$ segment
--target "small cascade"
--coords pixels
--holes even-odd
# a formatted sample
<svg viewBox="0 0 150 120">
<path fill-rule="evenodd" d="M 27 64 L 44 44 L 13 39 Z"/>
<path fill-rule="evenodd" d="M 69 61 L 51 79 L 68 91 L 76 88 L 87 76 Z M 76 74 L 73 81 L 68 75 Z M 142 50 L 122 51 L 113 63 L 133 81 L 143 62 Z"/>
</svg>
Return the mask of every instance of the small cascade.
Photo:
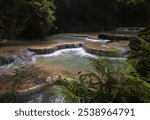
<svg viewBox="0 0 150 120">
<path fill-rule="evenodd" d="M 34 55 L 38 55 L 51 54 L 59 50 L 68 49 L 75 48 L 79 48 L 83 46 L 83 45 L 79 43 L 80 44 L 64 44 L 56 46 L 52 48 L 40 49 L 32 49 L 28 48 L 29 51 L 34 53 Z"/>
<path fill-rule="evenodd" d="M 56 54 L 58 54 L 64 51 L 61 51 L 65 49 L 67 52 L 69 49 L 78 48 L 83 48 L 84 51 L 89 54 L 94 55 L 108 57 L 119 57 L 120 55 L 121 54 L 117 51 L 106 51 L 98 49 L 91 48 L 87 47 L 80 43 L 78 44 L 64 44 L 56 46 L 52 48 L 40 49 L 31 49 L 29 48 L 27 49 L 35 55 L 43 55 L 54 56 L 52 55 L 47 55 L 50 54 L 57 52 Z"/>
<path fill-rule="evenodd" d="M 25 66 L 30 65 L 35 61 L 35 59 L 34 55 L 44 55 L 51 54 L 56 52 L 60 53 L 58 52 L 62 52 L 64 51 L 60 51 L 65 49 L 66 51 L 74 48 L 81 48 L 88 54 L 100 56 L 107 57 L 121 57 L 125 55 L 127 51 L 125 50 L 127 49 L 122 48 L 118 48 L 118 51 L 106 51 L 98 49 L 90 48 L 80 43 L 75 43 L 77 44 L 63 44 L 55 46 L 53 48 L 37 49 L 30 49 L 32 48 L 24 49 L 20 50 L 17 55 L 8 56 L 0 57 L 0 66 L 7 65 L 11 63 L 16 66 L 19 65 Z M 82 51 L 81 49 L 80 51 Z"/>
<path fill-rule="evenodd" d="M 62 56 L 67 54 L 71 54 L 83 57 L 97 58 L 97 56 L 92 54 L 87 53 L 84 49 L 85 48 L 79 47 L 81 48 L 72 48 L 59 50 L 53 53 L 49 54 L 35 55 L 36 58 L 43 57 L 47 58 L 48 57 L 53 57 Z"/>
<path fill-rule="evenodd" d="M 33 57 L 33 53 L 32 53 L 26 49 L 22 49 L 22 51 L 21 49 L 17 55 L 14 55 L 15 60 L 13 64 L 16 65 L 20 65 L 24 66 L 32 64 L 35 60 L 34 55 Z"/>
<path fill-rule="evenodd" d="M 112 60 L 125 60 L 125 55 L 128 51 L 126 49 L 119 47 L 115 49 L 119 49 L 116 51 L 107 51 L 100 49 L 91 48 L 86 46 L 81 43 L 77 43 L 75 44 L 62 44 L 52 47 L 53 48 L 35 49 L 29 48 L 20 50 L 16 55 L 0 57 L 0 75 L 15 75 L 15 69 L 19 66 L 29 67 L 33 64 L 37 57 L 44 56 L 48 57 L 53 56 L 50 58 L 45 59 L 49 62 L 47 62 L 43 61 L 46 63 L 46 67 L 52 68 L 48 66 L 48 64 L 51 59 L 52 63 L 54 60 L 57 64 L 65 66 L 65 67 L 61 69 L 65 69 L 65 68 L 70 71 L 71 67 L 73 67 L 73 69 L 78 69 L 83 70 L 81 69 L 87 68 L 88 70 L 92 70 L 92 67 L 88 62 L 87 58 L 106 58 Z M 36 79 L 37 83 L 33 87 L 14 93 L 0 93 L 0 102 L 15 102 L 19 103 L 30 102 L 42 102 L 42 98 L 43 100 L 45 98 L 42 92 L 44 91 L 46 87 L 48 87 L 53 84 L 52 83 L 50 78 L 43 83 Z M 87 41 L 96 42 L 98 42 L 95 44 L 102 44 L 103 47 L 109 47 L 106 43 L 110 41 L 108 40 L 103 40 L 91 38 L 84 36 L 86 37 L 73 37 L 73 39 L 79 39 Z M 62 102 L 57 99 L 53 99 L 57 102 Z M 53 65 L 54 64 L 55 66 L 55 63 L 51 64 Z M 7 65 L 8 66 L 3 66 L 3 65 Z M 68 60 L 65 58 L 69 58 Z M 57 60 L 58 57 L 58 62 Z"/>
<path fill-rule="evenodd" d="M 0 66 L 9 64 L 13 62 L 15 61 L 13 60 L 15 60 L 13 56 L 5 56 L 1 57 L 0 55 Z"/>
<path fill-rule="evenodd" d="M 0 75 L 15 75 L 15 72 L 16 70 L 19 66 L 27 68 L 31 66 L 33 63 L 34 65 L 35 59 L 35 58 L 31 52 L 30 53 L 27 49 L 23 49 L 21 50 L 15 55 L 10 56 L 12 57 L 8 56 L 10 57 L 5 57 L 5 60 L 3 56 L 2 59 L 0 58 L 1 65 L 0 66 Z"/>
<path fill-rule="evenodd" d="M 30 102 L 28 103 L 32 102 L 32 100 L 38 97 L 40 96 L 38 95 L 41 95 L 43 91 L 46 91 L 44 90 L 48 87 L 51 87 L 51 84 L 53 83 L 49 82 L 44 82 L 46 83 L 42 83 L 39 85 L 34 86 L 30 88 L 24 90 L 18 91 L 12 92 L 14 91 L 6 92 L 1 92 L 0 95 L 0 103 L 25 103 Z M 38 100 L 37 102 L 42 102 L 42 100 Z"/>
</svg>

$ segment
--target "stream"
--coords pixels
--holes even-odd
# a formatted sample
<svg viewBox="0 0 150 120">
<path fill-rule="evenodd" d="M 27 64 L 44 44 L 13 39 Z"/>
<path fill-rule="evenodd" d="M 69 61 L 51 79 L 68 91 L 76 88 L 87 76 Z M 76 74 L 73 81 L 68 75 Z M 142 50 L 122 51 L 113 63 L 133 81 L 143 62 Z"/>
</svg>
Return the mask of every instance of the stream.
<svg viewBox="0 0 150 120">
<path fill-rule="evenodd" d="M 118 46 L 119 47 L 113 46 L 113 47 L 119 51 L 119 56 L 111 55 L 111 56 L 106 54 L 103 56 L 102 54 L 101 56 L 97 55 L 97 50 L 93 49 L 86 48 L 83 44 L 75 44 L 71 43 L 73 44 L 67 44 L 56 46 L 52 48 L 46 49 L 25 49 L 21 51 L 19 55 L 12 55 L 11 59 L 9 57 L 1 59 L 0 75 L 2 75 L 8 71 L 15 69 L 15 66 L 21 65 L 23 66 L 27 66 L 31 65 L 40 66 L 40 70 L 41 69 L 49 71 L 53 71 L 53 67 L 54 68 L 58 69 L 58 71 L 68 71 L 72 73 L 76 73 L 80 71 L 94 71 L 94 69 L 92 65 L 90 60 L 91 58 L 100 59 L 106 58 L 112 60 L 110 61 L 114 61 L 114 65 L 121 61 L 125 61 L 126 59 L 126 49 L 122 47 Z M 18 101 L 17 99 L 17 102 L 31 102 L 35 103 L 46 102 L 64 102 L 59 100 L 52 95 L 51 90 L 52 87 L 45 87 L 44 90 L 33 93 L 28 96 L 26 95 L 21 95 L 22 100 L 24 101 Z M 55 41 L 65 41 L 69 42 L 67 41 L 89 42 L 93 42 L 100 46 L 101 47 L 108 49 L 110 46 L 107 45 L 107 42 L 109 42 L 109 40 L 99 40 L 94 38 L 84 37 L 71 37 L 63 36 L 65 37 L 60 37 L 50 38 L 50 40 Z M 1 64 L 3 63 L 8 63 L 5 65 Z M 27 100 L 26 97 L 29 98 Z M 58 86 L 53 86 L 56 87 Z"/>
</svg>

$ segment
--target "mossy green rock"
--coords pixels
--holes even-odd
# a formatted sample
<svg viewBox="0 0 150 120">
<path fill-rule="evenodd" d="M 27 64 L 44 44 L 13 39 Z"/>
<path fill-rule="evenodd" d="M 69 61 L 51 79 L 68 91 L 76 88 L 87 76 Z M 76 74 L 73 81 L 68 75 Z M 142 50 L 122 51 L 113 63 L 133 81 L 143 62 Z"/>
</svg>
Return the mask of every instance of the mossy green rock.
<svg viewBox="0 0 150 120">
<path fill-rule="evenodd" d="M 141 49 L 141 48 L 140 44 L 141 46 L 141 41 L 136 38 L 134 38 L 130 41 L 129 45 L 130 49 L 134 51 L 137 51 Z"/>
<path fill-rule="evenodd" d="M 136 38 L 134 38 L 130 41 L 129 46 L 131 50 L 131 53 L 129 57 L 129 60 L 136 70 L 144 77 L 149 77 L 150 75 L 150 27 L 147 27 L 147 28 L 139 32 L 138 37 Z"/>
<path fill-rule="evenodd" d="M 150 43 L 150 26 L 148 27 L 143 30 L 139 32 L 138 37 L 139 37 L 145 40 L 145 41 Z"/>
</svg>

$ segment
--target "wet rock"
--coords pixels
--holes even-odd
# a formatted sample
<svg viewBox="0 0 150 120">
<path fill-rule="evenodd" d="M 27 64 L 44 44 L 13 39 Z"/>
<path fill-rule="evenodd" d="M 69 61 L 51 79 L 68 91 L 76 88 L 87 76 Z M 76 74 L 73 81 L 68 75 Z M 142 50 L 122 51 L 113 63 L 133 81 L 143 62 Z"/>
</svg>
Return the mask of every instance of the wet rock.
<svg viewBox="0 0 150 120">
<path fill-rule="evenodd" d="M 0 56 L 0 66 L 9 64 L 13 62 L 15 61 L 13 60 L 15 60 L 13 56 Z"/>
<path fill-rule="evenodd" d="M 98 39 L 111 40 L 112 42 L 113 39 L 109 36 L 105 34 L 102 34 L 102 33 L 98 35 Z"/>
<path fill-rule="evenodd" d="M 46 81 L 47 82 L 51 83 L 53 79 L 52 77 L 48 77 Z"/>
<path fill-rule="evenodd" d="M 89 48 L 85 46 L 83 47 L 84 49 L 87 53 L 99 56 L 101 56 L 106 57 L 104 56 L 108 57 L 106 56 L 113 57 L 119 57 L 120 55 L 121 54 L 117 51 L 119 50 L 115 50 L 111 51 L 113 50 L 109 51 L 106 51 L 98 49 L 90 48 Z"/>
<path fill-rule="evenodd" d="M 139 51 L 141 48 L 141 41 L 136 38 L 134 38 L 130 41 L 129 45 L 130 49 L 135 51 Z"/>
<path fill-rule="evenodd" d="M 34 49 L 28 48 L 29 51 L 34 53 L 34 55 L 39 55 L 46 54 L 50 54 L 55 52 L 59 50 L 71 48 L 79 48 L 83 46 L 80 42 L 79 44 L 66 44 L 58 45 L 52 48 L 42 49 Z"/>
<path fill-rule="evenodd" d="M 35 60 L 34 59 L 33 53 L 29 52 L 27 49 L 23 49 L 19 51 L 17 55 L 15 55 L 15 58 L 14 65 L 19 65 L 24 66 L 28 65 L 26 66 L 33 64 L 31 63 Z"/>
<path fill-rule="evenodd" d="M 110 40 L 110 42 L 116 41 L 125 40 L 126 41 L 132 39 L 130 38 L 134 38 L 133 37 L 125 35 L 119 35 L 111 34 L 107 33 L 109 34 L 105 33 L 106 34 L 102 33 L 104 34 L 99 34 L 98 37 L 100 39 L 106 39 Z"/>
<path fill-rule="evenodd" d="M 41 78 L 38 78 L 32 81 L 32 82 L 36 84 L 37 85 L 39 85 L 47 82 Z"/>
<path fill-rule="evenodd" d="M 60 78 L 57 76 L 49 76 L 46 81 L 47 82 L 51 84 L 52 84 Z"/>
</svg>

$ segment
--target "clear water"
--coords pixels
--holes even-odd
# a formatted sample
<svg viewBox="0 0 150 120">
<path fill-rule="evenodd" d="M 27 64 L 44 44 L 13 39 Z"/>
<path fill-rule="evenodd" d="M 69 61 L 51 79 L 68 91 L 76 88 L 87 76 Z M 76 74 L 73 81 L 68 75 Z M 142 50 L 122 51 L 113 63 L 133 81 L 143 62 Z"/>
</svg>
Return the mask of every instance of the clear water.
<svg viewBox="0 0 150 120">
<path fill-rule="evenodd" d="M 61 69 L 62 70 L 72 72 L 76 72 L 88 70 L 89 71 L 94 71 L 94 69 L 92 65 L 91 64 L 90 58 L 102 59 L 105 58 L 109 59 L 113 61 L 122 61 L 126 59 L 124 58 L 107 57 L 99 56 L 99 57 L 85 52 L 83 48 L 75 48 L 71 49 L 66 49 L 57 51 L 51 54 L 43 55 L 38 55 L 36 56 L 37 60 L 36 59 L 37 63 L 41 63 L 45 65 L 43 66 L 49 67 L 53 66 Z"/>
<path fill-rule="evenodd" d="M 87 70 L 89 70 L 93 71 L 93 68 L 91 64 L 90 58 L 98 58 L 94 55 L 92 55 L 85 52 L 83 48 L 74 48 L 72 49 L 67 49 L 58 51 L 52 54 L 36 56 L 37 60 L 37 63 L 42 63 L 46 65 L 47 67 L 50 66 L 54 66 L 58 68 L 60 68 L 65 71 L 76 72 Z"/>
<path fill-rule="evenodd" d="M 110 41 L 110 40 L 99 39 L 86 37 L 80 37 L 66 36 L 62 36 L 60 37 L 61 36 L 58 37 L 48 38 L 48 40 L 53 41 L 84 41 L 97 42 L 101 44 L 104 44 Z"/>
<path fill-rule="evenodd" d="M 86 70 L 90 71 L 94 71 L 94 69 L 92 65 L 91 64 L 90 58 L 97 58 L 95 59 L 101 58 L 105 58 L 102 56 L 97 56 L 86 53 L 83 48 L 75 48 L 71 49 L 66 49 L 57 51 L 53 53 L 52 54 L 35 56 L 36 58 L 36 63 L 38 64 L 42 64 L 48 68 L 51 68 L 51 66 L 59 68 L 62 70 L 72 72 L 86 71 Z M 51 91 L 49 87 L 43 91 L 33 95 L 34 96 L 30 96 L 30 100 L 26 102 L 61 102 L 63 101 L 60 101 L 51 94 L 50 91 Z M 49 39 L 53 41 L 52 42 L 57 40 L 60 41 L 82 41 L 84 40 L 94 42 L 98 42 L 98 44 L 101 44 L 106 45 L 104 44 L 110 40 L 103 40 L 93 39 L 86 37 L 64 37 L 60 38 L 60 37 L 58 38 L 51 38 Z M 120 61 L 125 60 L 125 58 L 121 58 L 107 57 L 107 58 L 112 60 L 113 62 L 114 60 L 114 64 L 118 65 L 118 60 Z"/>
</svg>

